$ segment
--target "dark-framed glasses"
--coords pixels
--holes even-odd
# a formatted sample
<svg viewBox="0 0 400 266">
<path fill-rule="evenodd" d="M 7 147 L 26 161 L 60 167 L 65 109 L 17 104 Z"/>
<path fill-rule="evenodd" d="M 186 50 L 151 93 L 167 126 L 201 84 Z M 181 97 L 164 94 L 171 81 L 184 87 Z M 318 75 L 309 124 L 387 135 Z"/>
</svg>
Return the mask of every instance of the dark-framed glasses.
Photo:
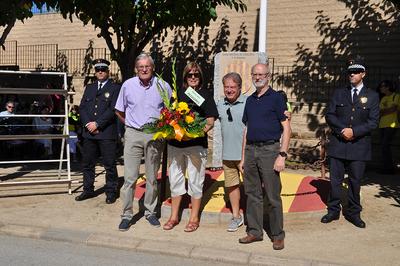
<svg viewBox="0 0 400 266">
<path fill-rule="evenodd" d="M 226 111 L 228 117 L 228 121 L 230 122 L 234 121 L 233 120 L 232 114 L 231 111 L 229 107 Z"/>
<path fill-rule="evenodd" d="M 9 106 L 8 104 L 7 108 L 14 109 L 16 107 L 12 106 Z"/>
</svg>

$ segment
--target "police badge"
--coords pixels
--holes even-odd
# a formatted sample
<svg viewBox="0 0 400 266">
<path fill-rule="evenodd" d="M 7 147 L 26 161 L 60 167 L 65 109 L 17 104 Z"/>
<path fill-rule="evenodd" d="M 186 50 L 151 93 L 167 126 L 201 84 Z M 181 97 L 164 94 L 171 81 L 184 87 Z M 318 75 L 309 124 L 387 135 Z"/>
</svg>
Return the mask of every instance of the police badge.
<svg viewBox="0 0 400 266">
<path fill-rule="evenodd" d="M 366 97 L 361 97 L 360 100 L 361 103 L 363 104 L 367 103 L 368 98 Z"/>
<path fill-rule="evenodd" d="M 108 99 L 110 95 L 110 93 L 109 92 L 105 92 L 104 96 L 106 96 L 104 97 Z"/>
</svg>

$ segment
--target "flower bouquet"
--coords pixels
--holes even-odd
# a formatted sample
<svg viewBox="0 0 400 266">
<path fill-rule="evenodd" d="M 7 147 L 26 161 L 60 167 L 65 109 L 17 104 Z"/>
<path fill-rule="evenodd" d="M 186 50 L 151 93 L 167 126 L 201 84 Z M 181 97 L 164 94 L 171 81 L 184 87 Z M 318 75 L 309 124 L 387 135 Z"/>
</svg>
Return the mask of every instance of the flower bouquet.
<svg viewBox="0 0 400 266">
<path fill-rule="evenodd" d="M 175 59 L 172 65 L 172 102 L 170 99 L 168 92 L 165 88 L 166 86 L 161 87 L 159 83 L 157 83 L 157 87 L 165 107 L 161 109 L 159 118 L 155 118 L 155 121 L 145 124 L 142 128 L 145 133 L 154 133 L 153 140 L 160 139 L 175 139 L 179 141 L 202 137 L 205 135 L 203 130 L 206 123 L 205 119 L 201 117 L 198 113 L 191 110 L 186 102 L 178 102 L 177 95 L 177 89 L 175 67 Z M 157 76 L 164 86 L 165 82 L 160 75 Z"/>
</svg>

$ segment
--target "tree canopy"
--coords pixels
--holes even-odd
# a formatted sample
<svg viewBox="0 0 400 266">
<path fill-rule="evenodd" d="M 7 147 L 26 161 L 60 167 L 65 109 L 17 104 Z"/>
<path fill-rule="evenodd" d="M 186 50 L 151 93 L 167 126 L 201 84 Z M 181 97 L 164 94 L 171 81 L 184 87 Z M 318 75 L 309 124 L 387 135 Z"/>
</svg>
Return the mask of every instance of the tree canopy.
<svg viewBox="0 0 400 266">
<path fill-rule="evenodd" d="M 189 27 L 195 25 L 203 27 L 209 25 L 210 21 L 217 19 L 217 6 L 226 6 L 237 11 L 246 11 L 246 6 L 242 0 L 207 0 L 197 1 L 175 0 L 53 0 L 0 0 L 0 27 L 4 28 L 0 38 L 0 45 L 3 46 L 5 40 L 16 21 L 24 21 L 32 16 L 32 8 L 34 4 L 40 9 L 44 4 L 49 8 L 53 8 L 59 11 L 64 18 L 72 20 L 76 17 L 86 25 L 92 25 L 100 30 L 98 37 L 104 38 L 111 54 L 111 58 L 117 62 L 121 70 L 123 81 L 134 74 L 134 60 L 154 37 L 165 29 L 181 26 Z"/>
<path fill-rule="evenodd" d="M 179 26 L 208 26 L 211 20 L 215 20 L 217 17 L 216 7 L 220 5 L 226 6 L 237 11 L 246 11 L 246 6 L 242 0 L 208 0 L 198 1 L 176 0 L 109 0 L 105 1 L 89 0 L 47 0 L 53 5 L 57 2 L 59 10 L 64 17 L 72 20 L 75 16 L 82 21 L 85 25 L 91 24 L 100 30 L 99 37 L 104 38 L 111 53 L 111 58 L 117 62 L 121 70 L 123 80 L 124 80 L 134 75 L 134 59 L 141 53 L 145 47 L 154 37 L 165 29 L 172 28 Z"/>
<path fill-rule="evenodd" d="M 4 47 L 4 43 L 8 35 L 15 24 L 16 21 L 20 21 L 24 22 L 28 18 L 32 17 L 32 8 L 35 4 L 39 8 L 44 7 L 42 6 L 48 2 L 44 0 L 0 0 L 0 27 L 3 27 L 3 31 L 0 36 L 0 46 Z M 49 7 L 53 7 L 56 5 L 56 1 L 50 1 L 47 6 Z"/>
</svg>

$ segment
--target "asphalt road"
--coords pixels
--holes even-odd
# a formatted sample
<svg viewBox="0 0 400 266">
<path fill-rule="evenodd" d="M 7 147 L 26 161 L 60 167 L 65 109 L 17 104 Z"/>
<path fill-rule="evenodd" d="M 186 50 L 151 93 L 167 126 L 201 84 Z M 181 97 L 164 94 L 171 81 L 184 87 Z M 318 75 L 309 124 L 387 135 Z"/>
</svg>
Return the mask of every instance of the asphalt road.
<svg viewBox="0 0 400 266">
<path fill-rule="evenodd" d="M 4 266 L 9 265 L 39 265 L 43 266 L 72 265 L 76 266 L 83 265 L 87 266 L 92 265 L 105 265 L 109 266 L 120 265 L 155 265 L 159 266 L 163 265 L 191 265 L 198 266 L 207 264 L 210 262 L 184 258 L 144 253 L 139 253 L 132 251 L 121 250 L 96 247 L 92 247 L 84 245 L 52 241 L 39 240 L 0 235 L 0 265 Z M 226 264 L 212 262 L 213 265 L 218 265 L 222 266 Z"/>
</svg>

